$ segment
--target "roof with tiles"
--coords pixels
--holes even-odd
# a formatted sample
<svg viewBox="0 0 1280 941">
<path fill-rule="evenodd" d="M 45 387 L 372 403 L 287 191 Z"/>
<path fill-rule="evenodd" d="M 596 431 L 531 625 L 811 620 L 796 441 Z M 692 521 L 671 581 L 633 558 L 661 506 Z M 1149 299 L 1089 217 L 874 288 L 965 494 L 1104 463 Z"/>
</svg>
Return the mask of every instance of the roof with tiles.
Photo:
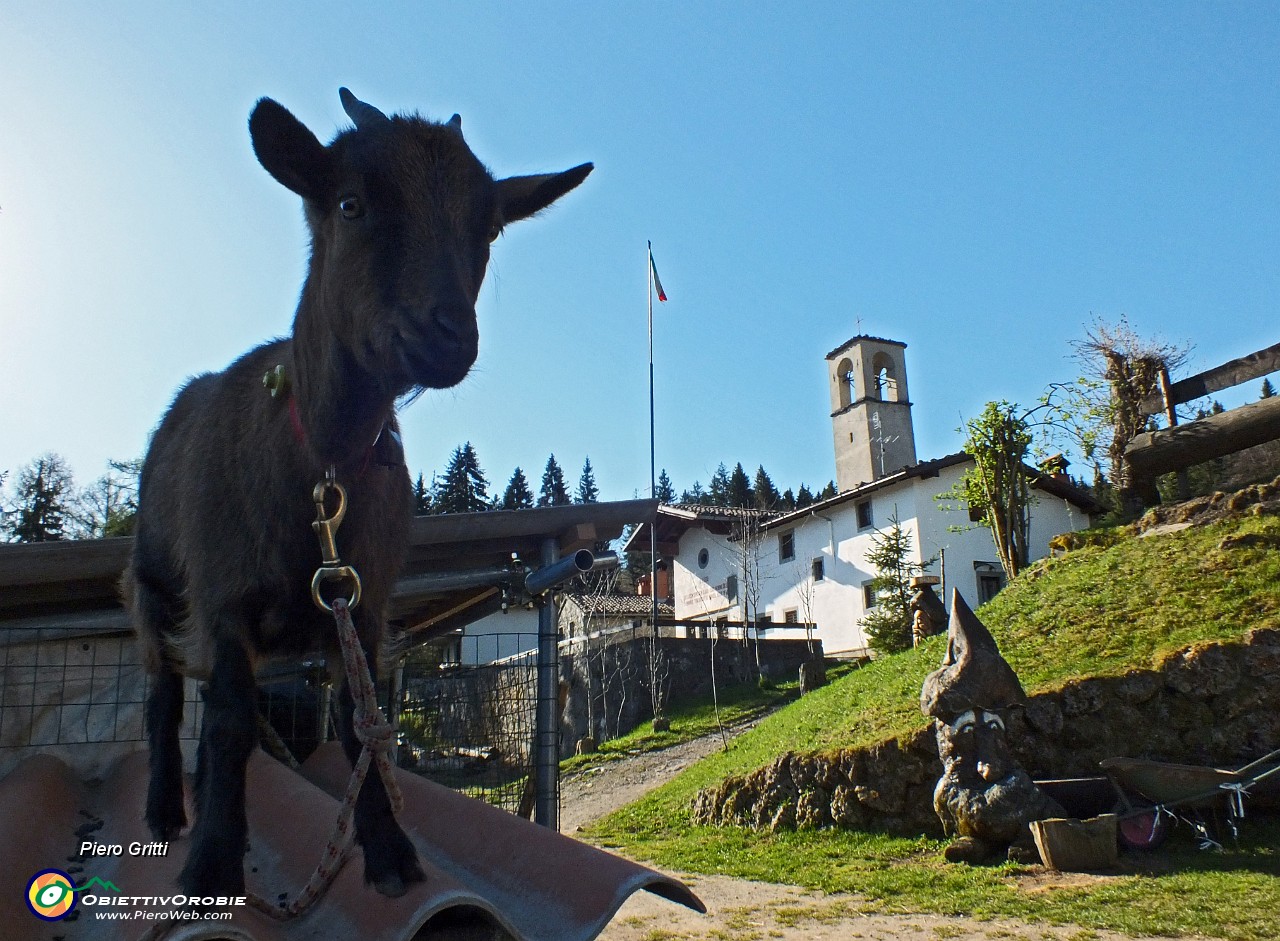
<svg viewBox="0 0 1280 941">
<path fill-rule="evenodd" d="M 652 601 L 649 596 L 633 595 L 599 595 L 583 593 L 565 593 L 561 599 L 572 603 L 585 612 L 606 617 L 650 617 L 652 613 Z M 658 607 L 659 618 L 674 618 L 674 610 L 671 605 L 660 601 Z"/>
</svg>

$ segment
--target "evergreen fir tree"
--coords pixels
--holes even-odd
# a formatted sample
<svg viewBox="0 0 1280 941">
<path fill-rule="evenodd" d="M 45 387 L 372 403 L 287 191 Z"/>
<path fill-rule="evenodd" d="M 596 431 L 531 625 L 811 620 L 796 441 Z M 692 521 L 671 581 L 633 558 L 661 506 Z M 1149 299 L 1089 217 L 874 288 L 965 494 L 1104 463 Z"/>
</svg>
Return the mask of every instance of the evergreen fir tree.
<svg viewBox="0 0 1280 941">
<path fill-rule="evenodd" d="M 658 476 L 655 497 L 662 503 L 670 505 L 675 502 L 676 496 L 672 483 L 664 467 Z"/>
<path fill-rule="evenodd" d="M 1260 399 L 1266 399 L 1275 396 L 1275 390 L 1269 378 L 1264 378 L 1260 390 Z"/>
<path fill-rule="evenodd" d="M 788 512 L 797 509 L 797 498 L 789 487 L 781 495 L 777 509 L 783 512 Z"/>
<path fill-rule="evenodd" d="M 565 482 L 563 473 L 553 454 L 549 458 L 542 479 L 537 505 L 539 507 L 568 505 L 572 502 L 569 496 Z"/>
<path fill-rule="evenodd" d="M 707 501 L 711 506 L 724 507 L 730 506 L 729 497 L 730 480 L 728 471 L 723 461 L 718 467 L 710 482 L 707 495 Z"/>
<path fill-rule="evenodd" d="M 728 507 L 747 508 L 754 506 L 754 496 L 749 479 L 740 461 L 735 467 L 729 478 L 726 496 Z"/>
<path fill-rule="evenodd" d="M 806 485 L 802 483 L 799 488 L 795 496 L 794 504 L 796 509 L 803 509 L 813 504 L 815 499 L 812 493 Z"/>
<path fill-rule="evenodd" d="M 826 485 L 816 499 L 819 500 L 825 500 L 830 498 L 836 496 L 838 492 L 836 487 L 834 481 L 829 481 L 827 485 Z"/>
<path fill-rule="evenodd" d="M 680 498 L 680 502 L 686 504 L 706 504 L 709 497 L 699 481 L 695 481 L 693 485 L 682 493 Z"/>
<path fill-rule="evenodd" d="M 488 483 L 480 467 L 477 456 L 469 441 L 456 449 L 442 478 L 436 482 L 436 490 L 433 501 L 433 511 L 440 514 L 451 513 L 477 512 L 489 509 Z"/>
<path fill-rule="evenodd" d="M 72 475 L 63 458 L 52 452 L 39 457 L 19 472 L 16 484 L 15 502 L 7 515 L 6 529 L 15 541 L 29 543 L 61 540 L 68 537 L 65 531 L 73 490 Z"/>
<path fill-rule="evenodd" d="M 870 584 L 876 596 L 876 605 L 867 611 L 861 622 L 871 648 L 884 653 L 893 653 L 912 647 L 912 615 L 910 610 L 911 578 L 921 573 L 933 560 L 924 563 L 912 562 L 912 538 L 909 531 L 903 530 L 896 515 L 890 515 L 888 528 L 875 532 L 865 557 L 877 574 Z"/>
<path fill-rule="evenodd" d="M 754 502 L 757 509 L 764 511 L 782 509 L 782 497 L 778 492 L 769 475 L 761 465 L 757 470 L 754 481 Z"/>
<path fill-rule="evenodd" d="M 595 481 L 592 465 L 588 456 L 585 460 L 575 495 L 577 504 L 589 504 L 599 502 L 599 491 Z"/>
<path fill-rule="evenodd" d="M 420 472 L 413 486 L 413 512 L 417 515 L 427 515 L 432 513 L 432 498 L 431 489 L 426 485 L 423 473 Z"/>
<path fill-rule="evenodd" d="M 533 495 L 521 468 L 517 465 L 501 498 L 500 509 L 507 510 L 528 509 L 534 506 Z"/>
</svg>

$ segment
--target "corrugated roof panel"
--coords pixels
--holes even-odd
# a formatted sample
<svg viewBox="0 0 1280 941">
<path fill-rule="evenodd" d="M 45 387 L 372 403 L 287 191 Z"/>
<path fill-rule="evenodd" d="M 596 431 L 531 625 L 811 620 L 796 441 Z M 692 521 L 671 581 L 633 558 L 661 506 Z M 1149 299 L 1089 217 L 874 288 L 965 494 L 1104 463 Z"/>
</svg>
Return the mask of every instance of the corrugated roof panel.
<svg viewBox="0 0 1280 941">
<path fill-rule="evenodd" d="M 483 911 L 514 937 L 531 941 L 588 941 L 599 933 L 629 895 L 643 888 L 699 911 L 706 910 L 694 894 L 674 879 L 571 839 L 406 772 L 397 772 L 406 803 L 400 819 L 419 851 L 428 879 L 394 900 L 385 898 L 364 884 L 358 848 L 321 899 L 304 916 L 281 922 L 249 908 L 237 908 L 231 921 L 187 923 L 176 926 L 136 916 L 125 922 L 95 917 L 103 908 L 78 904 L 74 920 L 43 922 L 26 909 L 25 890 L 31 875 L 46 868 L 64 869 L 79 885 L 94 877 L 118 889 L 117 897 L 172 895 L 190 843 L 185 836 L 171 843 L 165 856 L 128 855 L 128 845 L 153 843 L 142 817 L 147 783 L 147 754 L 142 750 L 121 760 L 104 782 L 89 786 L 77 779 L 68 766 L 52 756 L 35 755 L 0 782 L 0 842 L 7 858 L 0 876 L 0 921 L 4 938 L 16 941 L 174 939 L 180 941 L 231 938 L 258 941 L 358 938 L 362 941 L 409 941 L 433 916 L 451 912 Z M 248 769 L 250 848 L 245 858 L 248 889 L 269 900 L 289 899 L 300 890 L 323 853 L 339 809 L 332 794 L 345 790 L 350 767 L 336 742 L 317 750 L 300 775 L 257 750 Z M 82 839 L 126 848 L 121 855 L 77 857 Z M 136 913 L 161 909 L 131 905 L 108 910 Z M 112 888 L 98 888 L 98 895 L 112 897 Z"/>
</svg>

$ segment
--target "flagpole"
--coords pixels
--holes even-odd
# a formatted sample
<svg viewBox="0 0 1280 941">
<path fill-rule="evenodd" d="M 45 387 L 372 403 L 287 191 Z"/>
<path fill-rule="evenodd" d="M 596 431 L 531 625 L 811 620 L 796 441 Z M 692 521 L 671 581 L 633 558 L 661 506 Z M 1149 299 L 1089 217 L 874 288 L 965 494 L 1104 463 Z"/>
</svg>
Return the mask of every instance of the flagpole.
<svg viewBox="0 0 1280 941">
<path fill-rule="evenodd" d="M 656 458 L 655 435 L 653 331 L 653 315 L 654 267 L 651 240 L 647 244 L 648 253 L 647 266 L 648 289 L 647 293 L 649 360 L 650 459 L 651 483 L 651 499 L 657 499 L 656 488 Z M 655 644 L 658 637 L 657 549 L 656 530 L 658 515 L 655 507 L 655 515 L 651 528 L 651 578 L 652 634 Z M 655 689 L 654 702 L 658 702 Z"/>
</svg>

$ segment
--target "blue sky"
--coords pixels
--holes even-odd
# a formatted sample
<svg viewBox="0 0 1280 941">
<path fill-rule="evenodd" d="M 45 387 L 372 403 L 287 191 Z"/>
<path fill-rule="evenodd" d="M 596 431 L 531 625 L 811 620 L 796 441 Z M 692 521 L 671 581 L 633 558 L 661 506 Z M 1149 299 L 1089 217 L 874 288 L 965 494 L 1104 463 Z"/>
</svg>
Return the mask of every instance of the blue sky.
<svg viewBox="0 0 1280 941">
<path fill-rule="evenodd" d="M 591 159 L 597 172 L 545 216 L 511 227 L 498 243 L 480 306 L 481 356 L 471 376 L 455 390 L 426 394 L 402 413 L 410 470 L 441 470 L 455 446 L 470 439 L 497 492 L 519 464 L 535 486 L 552 451 L 573 483 L 589 455 L 605 500 L 646 494 L 649 474 L 645 240 L 651 240 L 670 301 L 656 309 L 657 455 L 679 490 L 709 478 L 720 461 L 768 468 L 779 487 L 822 486 L 834 473 L 823 355 L 859 331 L 905 341 L 919 456 L 935 457 L 958 449 L 957 427 L 992 398 L 1032 403 L 1049 382 L 1074 376 L 1069 347 L 1092 317 L 1127 317 L 1140 334 L 1194 344 L 1190 372 L 1277 342 L 1280 280 L 1280 19 L 1273 4 L 425 3 L 230 3 L 6 2 L 0 13 L 0 469 L 14 470 L 46 450 L 62 452 L 83 484 L 104 472 L 106 459 L 136 457 L 181 382 L 289 329 L 307 245 L 299 202 L 255 163 L 244 122 L 258 96 L 275 97 L 325 139 L 346 123 L 336 93 L 341 84 L 386 111 L 415 110 L 440 120 L 460 111 L 473 149 L 499 175 L 560 169 Z"/>
</svg>

